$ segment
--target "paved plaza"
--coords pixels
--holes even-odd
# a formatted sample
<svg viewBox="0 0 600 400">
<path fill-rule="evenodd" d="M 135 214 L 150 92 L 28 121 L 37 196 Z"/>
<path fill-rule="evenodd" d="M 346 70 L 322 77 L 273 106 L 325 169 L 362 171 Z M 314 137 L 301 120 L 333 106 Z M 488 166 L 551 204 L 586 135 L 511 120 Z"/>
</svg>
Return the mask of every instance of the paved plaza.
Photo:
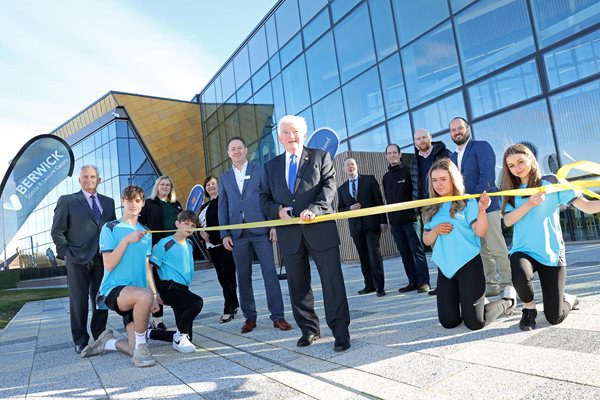
<svg viewBox="0 0 600 400">
<path fill-rule="evenodd" d="M 442 329 L 437 320 L 435 297 L 417 293 L 401 294 L 397 289 L 406 283 L 400 258 L 385 260 L 387 297 L 379 298 L 374 295 L 359 296 L 355 293 L 363 287 L 360 267 L 355 263 L 343 265 L 351 313 L 352 348 L 344 353 L 334 353 L 331 333 L 326 326 L 318 275 L 313 267 L 316 307 L 322 322 L 322 338 L 306 349 L 295 347 L 300 334 L 291 314 L 286 280 L 282 282 L 287 319 L 296 328 L 289 332 L 275 331 L 268 317 L 260 269 L 255 267 L 254 282 L 259 316 L 257 329 L 246 335 L 238 333 L 244 318 L 240 316 L 230 323 L 220 324 L 222 298 L 214 269 L 197 271 L 192 289 L 204 298 L 205 306 L 195 323 L 194 340 L 199 351 L 189 354 L 175 353 L 167 343 L 151 342 L 150 347 L 159 365 L 143 369 L 134 367 L 128 357 L 115 353 L 84 359 L 74 353 L 71 342 L 67 298 L 35 302 L 26 305 L 0 334 L 0 399 L 102 399 L 106 398 L 125 399 L 311 399 L 600 399 L 600 243 L 568 246 L 568 269 L 567 291 L 581 297 L 581 309 L 572 312 L 562 325 L 550 326 L 541 312 L 537 319 L 538 328 L 530 332 L 519 331 L 520 308 L 510 317 L 500 319 L 480 331 L 470 331 L 463 326 L 450 330 Z M 124 338 L 121 317 L 111 312 L 108 326 Z M 166 307 L 166 324 L 173 328 L 174 322 L 172 311 Z M 538 311 L 542 309 L 538 290 Z"/>
</svg>

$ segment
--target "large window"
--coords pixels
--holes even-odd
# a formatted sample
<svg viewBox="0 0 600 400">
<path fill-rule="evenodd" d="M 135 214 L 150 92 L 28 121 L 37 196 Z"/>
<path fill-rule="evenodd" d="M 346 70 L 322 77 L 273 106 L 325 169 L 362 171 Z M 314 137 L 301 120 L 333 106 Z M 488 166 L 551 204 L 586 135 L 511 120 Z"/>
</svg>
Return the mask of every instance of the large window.
<svg viewBox="0 0 600 400">
<path fill-rule="evenodd" d="M 425 128 L 432 133 L 448 129 L 450 120 L 456 116 L 465 117 L 465 109 L 462 92 L 458 92 L 434 103 L 423 107 L 416 110 L 412 113 L 415 129 Z"/>
<path fill-rule="evenodd" d="M 545 47 L 568 36 L 600 22 L 600 3 L 596 0 L 575 0 L 571 1 L 563 0 L 558 1 L 538 0 L 531 0 L 531 5 L 534 17 L 536 31 L 541 46 Z"/>
<path fill-rule="evenodd" d="M 459 15 L 456 19 L 456 30 L 465 78 L 468 81 L 484 75 L 529 54 L 534 51 L 534 43 L 525 0 L 486 0 L 475 5 Z"/>
<path fill-rule="evenodd" d="M 347 138 L 347 134 L 344 109 L 340 90 L 337 90 L 312 106 L 315 126 L 317 129 L 323 127 L 328 127 L 332 129 L 337 133 L 341 141 Z"/>
<path fill-rule="evenodd" d="M 403 45 L 414 39 L 436 25 L 449 16 L 448 4 L 447 0 L 422 0 L 416 1 L 392 0 L 400 44 Z"/>
<path fill-rule="evenodd" d="M 304 56 L 300 56 L 288 67 L 282 71 L 282 79 L 285 96 L 286 107 L 289 113 L 297 113 L 308 106 L 310 102 L 307 77 Z"/>
<path fill-rule="evenodd" d="M 347 84 L 342 88 L 349 136 L 382 122 L 384 118 L 383 104 L 377 68 L 373 68 Z"/>
<path fill-rule="evenodd" d="M 405 89 L 399 55 L 395 54 L 379 64 L 380 73 L 382 86 L 383 86 L 383 94 L 387 116 L 389 118 L 402 112 L 406 111 L 407 107 Z"/>
<path fill-rule="evenodd" d="M 381 59 L 397 50 L 398 47 L 396 37 L 391 9 L 390 0 L 369 0 L 369 6 L 377 55 L 378 59 Z"/>
<path fill-rule="evenodd" d="M 459 86 L 461 81 L 454 39 L 450 23 L 446 24 L 416 41 L 401 51 L 410 106 L 413 107 Z"/>
<path fill-rule="evenodd" d="M 330 56 L 334 53 L 334 49 L 333 34 L 329 32 L 310 48 L 306 52 L 306 58 L 311 95 L 313 102 L 318 100 L 331 91 L 339 87 L 339 77 L 337 64 L 335 58 Z"/>
</svg>

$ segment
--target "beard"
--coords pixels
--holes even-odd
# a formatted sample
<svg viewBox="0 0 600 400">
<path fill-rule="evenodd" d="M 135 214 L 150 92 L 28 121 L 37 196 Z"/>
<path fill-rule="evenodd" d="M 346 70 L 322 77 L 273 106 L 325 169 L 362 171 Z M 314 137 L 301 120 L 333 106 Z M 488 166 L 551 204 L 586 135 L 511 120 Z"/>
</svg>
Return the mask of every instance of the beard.
<svg viewBox="0 0 600 400">
<path fill-rule="evenodd" d="M 465 132 L 465 134 L 461 135 L 462 136 L 456 138 L 452 137 L 453 142 L 457 145 L 460 146 L 466 143 L 470 137 L 470 132 Z"/>
</svg>

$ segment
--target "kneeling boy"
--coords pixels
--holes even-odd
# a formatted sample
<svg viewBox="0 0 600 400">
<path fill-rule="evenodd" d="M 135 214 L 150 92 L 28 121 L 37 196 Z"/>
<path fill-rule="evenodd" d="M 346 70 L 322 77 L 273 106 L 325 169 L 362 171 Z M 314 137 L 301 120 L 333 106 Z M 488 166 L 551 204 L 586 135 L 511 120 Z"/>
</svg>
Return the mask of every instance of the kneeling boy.
<svg viewBox="0 0 600 400">
<path fill-rule="evenodd" d="M 174 312 L 177 330 L 174 334 L 172 332 L 155 330 L 150 331 L 149 338 L 159 340 L 172 340 L 173 349 L 185 353 L 196 351 L 195 347 L 191 342 L 193 321 L 203 308 L 203 299 L 189 290 L 194 275 L 193 246 L 188 238 L 199 223 L 195 213 L 191 211 L 183 211 L 178 214 L 175 224 L 178 232 L 162 239 L 154 247 L 150 262 L 156 265 L 160 279 L 156 284 L 160 297 L 165 304 L 171 306 Z"/>
<path fill-rule="evenodd" d="M 151 235 L 146 233 L 147 228 L 137 222 L 145 200 L 144 190 L 137 186 L 131 185 L 124 189 L 121 197 L 123 208 L 123 216 L 118 220 L 106 223 L 101 230 L 99 245 L 105 267 L 104 276 L 96 300 L 97 307 L 112 309 L 123 317 L 123 322 L 127 332 L 128 340 L 115 340 L 110 329 L 105 330 L 96 341 L 86 347 L 81 354 L 83 358 L 102 353 L 106 350 L 117 350 L 132 356 L 132 363 L 138 367 L 147 367 L 156 364 L 146 344 L 146 332 L 150 313 L 159 309 L 158 305 L 159 301 L 148 259 L 151 253 Z"/>
</svg>

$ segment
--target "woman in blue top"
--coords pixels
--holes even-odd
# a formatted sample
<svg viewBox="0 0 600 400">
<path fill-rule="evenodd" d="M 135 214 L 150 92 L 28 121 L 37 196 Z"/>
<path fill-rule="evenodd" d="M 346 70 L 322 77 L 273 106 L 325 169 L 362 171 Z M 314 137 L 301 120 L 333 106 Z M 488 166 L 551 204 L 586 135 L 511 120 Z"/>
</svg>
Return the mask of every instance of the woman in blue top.
<svg viewBox="0 0 600 400">
<path fill-rule="evenodd" d="M 549 193 L 540 192 L 528 197 L 505 197 L 503 201 L 504 222 L 506 226 L 514 226 L 512 247 L 510 253 L 512 280 L 520 299 L 524 302 L 520 328 L 525 331 L 534 329 L 537 313 L 532 282 L 534 272 L 538 273 L 542 291 L 545 317 L 552 324 L 559 324 L 566 318 L 570 310 L 578 308 L 579 301 L 576 296 L 564 293 L 566 274 L 565 248 L 560 224 L 559 213 L 560 205 L 572 205 L 586 213 L 600 213 L 600 201 L 589 201 L 573 190 Z M 502 190 L 537 187 L 559 182 L 554 175 L 542 176 L 536 158 L 527 146 L 521 144 L 511 145 L 505 152 L 503 159 Z"/>
<path fill-rule="evenodd" d="M 454 328 L 463 321 L 469 329 L 479 330 L 502 314 L 510 315 L 516 303 L 516 290 L 511 286 L 505 287 L 503 299 L 489 303 L 485 297 L 486 284 L 480 252 L 480 237 L 484 236 L 488 228 L 486 210 L 492 202 L 485 191 L 479 201 L 471 200 L 467 202 L 461 200 L 430 206 L 424 212 L 424 229 L 423 242 L 434 247 L 432 259 L 438 267 L 437 296 L 438 319 L 444 328 Z M 464 184 L 462 176 L 454 163 L 445 157 L 435 162 L 429 171 L 428 180 L 430 197 L 461 196 L 464 192 Z"/>
</svg>

